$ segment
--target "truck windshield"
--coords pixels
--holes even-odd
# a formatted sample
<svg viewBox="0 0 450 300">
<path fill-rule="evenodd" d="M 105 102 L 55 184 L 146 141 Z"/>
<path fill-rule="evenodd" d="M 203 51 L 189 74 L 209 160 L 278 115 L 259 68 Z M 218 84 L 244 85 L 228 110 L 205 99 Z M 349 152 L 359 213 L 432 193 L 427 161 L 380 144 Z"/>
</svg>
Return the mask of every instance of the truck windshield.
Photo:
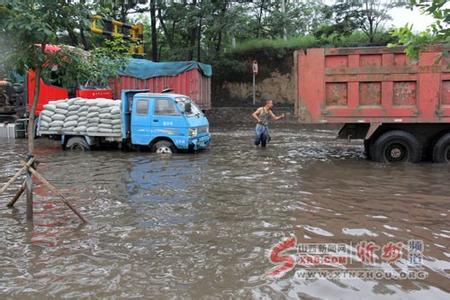
<svg viewBox="0 0 450 300">
<path fill-rule="evenodd" d="M 199 107 L 189 98 L 187 97 L 177 97 L 176 100 L 178 106 L 181 112 L 182 112 L 188 115 L 202 116 L 203 114 Z M 187 104 L 190 103 L 191 107 L 190 111 L 187 111 L 186 108 L 187 108 L 186 105 Z"/>
</svg>

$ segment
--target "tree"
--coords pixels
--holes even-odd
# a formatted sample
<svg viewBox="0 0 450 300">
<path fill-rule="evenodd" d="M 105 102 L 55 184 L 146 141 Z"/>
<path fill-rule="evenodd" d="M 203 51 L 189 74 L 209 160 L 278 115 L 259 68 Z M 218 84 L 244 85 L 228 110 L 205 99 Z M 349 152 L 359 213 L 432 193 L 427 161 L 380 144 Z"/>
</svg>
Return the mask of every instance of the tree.
<svg viewBox="0 0 450 300">
<path fill-rule="evenodd" d="M 0 0 L 0 26 L 4 39 L 8 41 L 14 55 L 10 56 L 10 61 L 14 62 L 18 68 L 23 70 L 28 67 L 34 68 L 36 75 L 36 83 L 34 89 L 35 92 L 30 113 L 30 117 L 28 127 L 28 147 L 29 155 L 33 155 L 34 149 L 34 118 L 40 87 L 40 78 L 44 78 L 50 73 L 52 65 L 46 64 L 46 49 L 48 44 L 57 43 L 59 39 L 59 33 L 64 32 L 68 27 L 72 26 L 72 20 L 65 17 L 67 11 L 77 15 L 88 15 L 89 9 L 86 5 L 82 5 L 78 2 L 68 2 L 60 0 L 47 1 L 43 0 Z"/>
<path fill-rule="evenodd" d="M 104 55 L 93 55 L 86 58 L 82 52 L 66 52 L 70 50 L 64 48 L 59 51 L 52 51 L 48 45 L 58 43 L 65 31 L 73 25 L 72 19 L 67 16 L 89 16 L 92 7 L 82 3 L 85 1 L 43 0 L 0 0 L 0 30 L 1 40 L 6 41 L 9 46 L 9 52 L 14 53 L 7 57 L 10 64 L 14 64 L 15 68 L 24 72 L 31 67 L 35 72 L 35 81 L 34 90 L 34 97 L 30 110 L 28 126 L 28 158 L 32 159 L 34 154 L 35 116 L 39 95 L 41 79 L 50 80 L 50 75 L 55 66 L 66 66 L 61 79 L 70 81 L 74 78 L 80 79 L 84 69 L 84 76 L 88 77 L 94 72 L 85 68 L 87 64 L 82 62 L 90 60 L 94 63 L 96 57 L 104 58 Z M 32 221 L 32 173 L 37 177 L 35 169 L 28 168 L 26 184 L 27 194 L 27 219 Z M 64 201 L 72 209 L 71 205 Z M 81 19 L 83 25 L 85 20 Z M 98 66 L 104 64 L 100 62 Z"/>
<path fill-rule="evenodd" d="M 152 44 L 151 42 L 152 48 L 152 60 L 154 61 L 158 61 L 158 48 L 157 33 L 157 29 L 156 8 L 156 0 L 150 0 L 150 9 L 151 29 L 151 38 Z"/>
<path fill-rule="evenodd" d="M 415 33 L 413 31 L 413 25 L 407 25 L 397 29 L 392 32 L 392 35 L 398 39 L 398 44 L 406 46 L 405 51 L 409 57 L 417 58 L 420 51 L 427 46 L 434 43 L 441 43 L 447 46 L 447 48 L 450 47 L 450 8 L 448 5 L 448 1 L 444 0 L 421 1 L 415 0 L 411 0 L 411 6 L 418 6 L 424 14 L 431 15 L 435 21 L 432 25 L 423 32 Z M 442 53 L 448 56 L 448 49 Z"/>
<path fill-rule="evenodd" d="M 316 33 L 316 36 L 329 36 L 334 34 L 338 35 L 350 35 L 353 31 L 360 30 L 368 37 L 370 43 L 373 43 L 376 35 L 382 28 L 385 22 L 392 19 L 388 12 L 393 8 L 406 5 L 403 1 L 393 0 L 338 0 L 334 5 L 330 6 L 324 10 L 327 19 L 331 19 L 332 23 L 321 27 Z"/>
</svg>

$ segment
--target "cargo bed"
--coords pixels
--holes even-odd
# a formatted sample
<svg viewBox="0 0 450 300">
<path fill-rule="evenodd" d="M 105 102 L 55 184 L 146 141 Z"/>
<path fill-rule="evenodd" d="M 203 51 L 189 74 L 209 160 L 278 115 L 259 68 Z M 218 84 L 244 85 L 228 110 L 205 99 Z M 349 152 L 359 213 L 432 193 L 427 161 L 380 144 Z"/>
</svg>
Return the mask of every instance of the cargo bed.
<svg viewBox="0 0 450 300">
<path fill-rule="evenodd" d="M 90 133 L 86 132 L 64 131 L 40 131 L 39 129 L 38 134 L 39 136 L 44 135 L 62 135 L 81 136 L 101 137 L 110 138 L 121 138 L 121 133 Z"/>
<path fill-rule="evenodd" d="M 444 54 L 448 49 L 441 45 L 435 45 L 421 52 L 417 60 L 407 57 L 402 47 L 390 48 L 384 47 L 338 48 L 298 50 L 294 53 L 297 98 L 295 104 L 295 113 L 299 122 L 313 124 L 344 124 L 338 136 L 345 139 L 363 139 L 367 157 L 380 162 L 417 162 L 423 159 L 438 162 L 450 162 L 450 61 Z"/>
</svg>

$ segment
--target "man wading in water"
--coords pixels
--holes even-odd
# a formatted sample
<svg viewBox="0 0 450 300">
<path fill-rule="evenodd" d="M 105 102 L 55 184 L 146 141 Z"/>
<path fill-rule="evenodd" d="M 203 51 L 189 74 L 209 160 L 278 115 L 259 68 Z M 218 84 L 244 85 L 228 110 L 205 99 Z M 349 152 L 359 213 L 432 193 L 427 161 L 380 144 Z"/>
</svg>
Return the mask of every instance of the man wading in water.
<svg viewBox="0 0 450 300">
<path fill-rule="evenodd" d="M 266 147 L 266 143 L 270 141 L 268 126 L 270 116 L 273 120 L 278 120 L 284 118 L 285 116 L 284 114 L 277 116 L 272 112 L 273 102 L 272 100 L 267 100 L 265 106 L 259 108 L 251 115 L 257 122 L 256 129 L 256 133 L 255 144 L 257 147 L 260 143 L 262 147 Z"/>
</svg>

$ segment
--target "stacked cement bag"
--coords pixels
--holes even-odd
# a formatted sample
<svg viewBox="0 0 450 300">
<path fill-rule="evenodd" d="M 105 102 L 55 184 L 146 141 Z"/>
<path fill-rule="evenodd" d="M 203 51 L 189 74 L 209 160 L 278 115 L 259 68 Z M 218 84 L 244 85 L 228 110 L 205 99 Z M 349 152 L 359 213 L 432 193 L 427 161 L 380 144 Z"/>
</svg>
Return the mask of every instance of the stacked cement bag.
<svg viewBox="0 0 450 300">
<path fill-rule="evenodd" d="M 45 131 L 66 133 L 93 134 L 108 135 L 121 133 L 121 129 L 120 100 L 112 100 L 99 98 L 95 99 L 72 98 L 67 100 L 52 101 L 45 105 L 43 110 L 40 115 L 40 131 L 45 132 Z"/>
</svg>

